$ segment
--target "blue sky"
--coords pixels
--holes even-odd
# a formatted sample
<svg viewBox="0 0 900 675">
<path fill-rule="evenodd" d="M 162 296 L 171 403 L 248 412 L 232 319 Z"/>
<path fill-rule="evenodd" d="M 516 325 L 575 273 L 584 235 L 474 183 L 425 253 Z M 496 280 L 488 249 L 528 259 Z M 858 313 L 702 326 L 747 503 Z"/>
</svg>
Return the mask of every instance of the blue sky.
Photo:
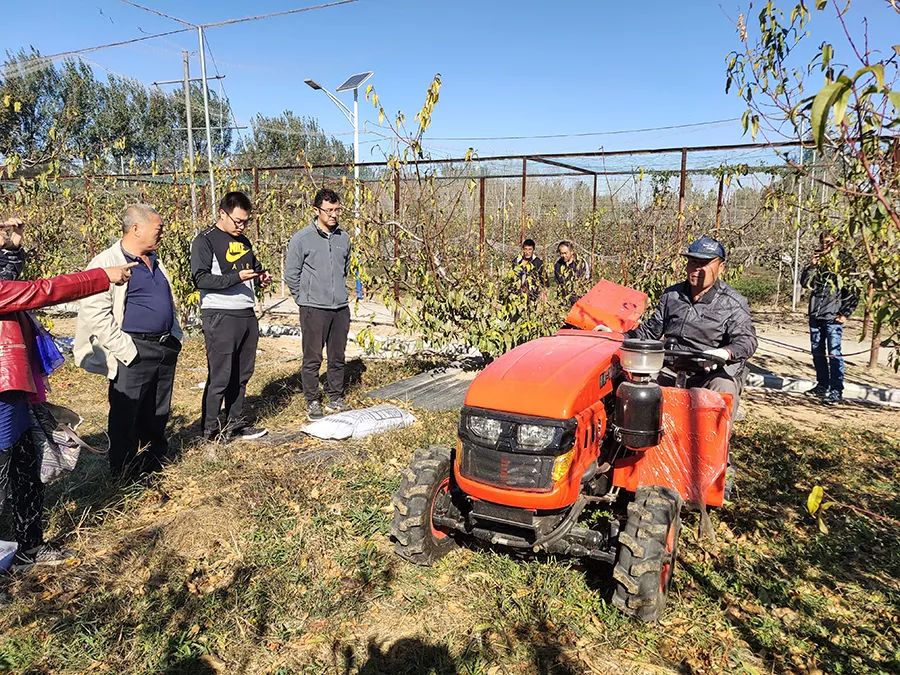
<svg viewBox="0 0 900 675">
<path fill-rule="evenodd" d="M 477 137 L 577 134 L 668 126 L 739 117 L 743 109 L 736 97 L 724 93 L 725 55 L 737 45 L 734 22 L 743 4 L 711 0 L 626 2 L 615 0 L 480 0 L 360 0 L 353 4 L 290 16 L 208 30 L 208 40 L 237 119 L 244 125 L 255 112 L 271 115 L 286 109 L 317 118 L 326 131 L 345 135 L 350 125 L 326 97 L 302 84 L 308 76 L 333 89 L 350 73 L 374 69 L 373 82 L 387 110 L 402 110 L 412 118 L 434 73 L 441 72 L 444 84 L 427 146 L 435 156 L 460 155 L 471 145 L 480 154 L 580 151 L 742 142 L 739 122 L 683 129 L 619 135 L 521 140 L 468 140 Z M 34 0 L 8 3 L 4 13 L 5 50 L 31 45 L 48 54 L 179 28 L 176 23 L 113 0 Z M 200 74 L 195 32 L 85 54 L 100 75 L 104 69 L 145 82 L 181 77 L 181 49 L 192 51 L 192 75 Z M 316 4 L 316 0 L 201 1 L 147 0 L 141 3 L 192 22 L 208 22 Z M 889 45 L 900 37 L 900 19 L 883 10 L 884 0 L 856 1 L 857 14 L 872 12 L 885 19 L 870 25 L 870 43 Z M 363 135 L 362 160 L 379 159 L 372 135 Z M 361 118 L 374 125 L 377 116 L 370 106 L 361 102 Z M 835 26 L 827 26 L 819 35 L 833 37 Z"/>
</svg>

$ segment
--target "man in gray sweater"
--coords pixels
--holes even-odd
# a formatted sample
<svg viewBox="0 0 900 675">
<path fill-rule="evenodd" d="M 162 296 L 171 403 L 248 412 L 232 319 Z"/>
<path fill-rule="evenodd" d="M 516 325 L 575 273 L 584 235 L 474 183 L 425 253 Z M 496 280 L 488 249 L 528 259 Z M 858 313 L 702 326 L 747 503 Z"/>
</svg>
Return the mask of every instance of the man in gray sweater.
<svg viewBox="0 0 900 675">
<path fill-rule="evenodd" d="M 294 234 L 289 243 L 285 265 L 285 280 L 299 308 L 302 337 L 303 360 L 301 370 L 301 381 L 310 419 L 319 419 L 324 415 L 318 381 L 324 346 L 327 354 L 326 403 L 324 412 L 333 413 L 349 409 L 344 400 L 344 379 L 345 351 L 350 322 L 350 314 L 346 282 L 350 258 L 350 240 L 337 221 L 341 210 L 340 197 L 332 190 L 323 188 L 316 193 L 313 205 L 316 211 L 316 218 L 311 224 Z"/>
</svg>

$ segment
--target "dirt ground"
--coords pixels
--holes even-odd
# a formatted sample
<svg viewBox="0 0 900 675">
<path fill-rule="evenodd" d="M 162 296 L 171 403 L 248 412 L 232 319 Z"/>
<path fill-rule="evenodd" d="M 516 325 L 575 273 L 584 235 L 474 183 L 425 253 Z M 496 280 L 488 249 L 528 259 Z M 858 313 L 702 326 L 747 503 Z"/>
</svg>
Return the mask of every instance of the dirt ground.
<svg viewBox="0 0 900 675">
<path fill-rule="evenodd" d="M 418 422 L 409 428 L 348 444 L 318 441 L 301 434 L 305 406 L 299 388 L 299 338 L 263 338 L 247 404 L 271 432 L 263 443 L 218 446 L 196 438 L 205 361 L 201 339 L 189 339 L 179 361 L 170 428 L 180 458 L 151 484 L 124 486 L 108 479 L 104 458 L 85 456 L 73 477 L 50 486 L 46 506 L 49 537 L 63 537 L 78 557 L 64 568 L 0 580 L 0 594 L 10 598 L 0 617 L 0 670 L 25 673 L 127 672 L 342 673 L 550 673 L 889 672 L 897 605 L 895 538 L 881 521 L 864 521 L 851 507 L 895 522 L 898 409 L 850 404 L 828 409 L 803 396 L 763 390 L 746 391 L 747 420 L 736 428 L 734 444 L 740 501 L 712 517 L 721 536 L 713 546 L 699 540 L 697 514 L 686 514 L 675 589 L 665 622 L 655 627 L 630 623 L 603 599 L 605 572 L 590 573 L 566 560 L 523 561 L 495 551 L 460 549 L 431 569 L 405 564 L 392 551 L 387 534 L 399 475 L 417 448 L 454 442 L 457 415 L 414 410 Z M 83 433 L 102 447 L 107 405 L 104 381 L 66 365 L 55 377 L 54 401 L 75 407 L 86 419 Z M 359 377 L 347 398 L 353 406 L 366 405 L 366 391 L 417 372 L 415 364 L 379 359 L 353 363 Z M 811 485 L 821 483 L 836 505 L 827 515 L 833 535 L 825 539 L 803 509 Z M 784 355 L 784 375 L 804 368 L 802 353 Z M 73 328 L 72 319 L 56 320 L 54 331 L 63 336 Z"/>
</svg>

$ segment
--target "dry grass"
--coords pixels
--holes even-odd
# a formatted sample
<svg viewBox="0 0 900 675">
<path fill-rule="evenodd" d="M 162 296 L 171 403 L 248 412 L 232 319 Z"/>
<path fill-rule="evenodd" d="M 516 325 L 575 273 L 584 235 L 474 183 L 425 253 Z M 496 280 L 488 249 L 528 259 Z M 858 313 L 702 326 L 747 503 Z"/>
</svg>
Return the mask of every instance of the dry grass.
<svg viewBox="0 0 900 675">
<path fill-rule="evenodd" d="M 266 443 L 213 446 L 194 439 L 201 391 L 190 388 L 204 377 L 202 345 L 192 340 L 183 352 L 173 414 L 173 446 L 181 450 L 180 458 L 147 487 L 109 483 L 102 460 L 88 457 L 73 477 L 53 487 L 48 496 L 49 535 L 64 537 L 79 555 L 70 566 L 6 577 L 0 589 L 10 596 L 0 615 L 0 666 L 15 672 L 176 673 L 455 673 L 786 672 L 896 672 L 900 558 L 897 531 L 883 522 L 839 506 L 826 512 L 832 533 L 823 536 L 803 510 L 806 492 L 817 481 L 837 500 L 898 520 L 896 471 L 900 442 L 878 428 L 896 429 L 896 411 L 867 413 L 865 430 L 845 425 L 838 412 L 815 430 L 775 424 L 761 414 L 794 399 L 754 400 L 750 419 L 737 433 L 734 448 L 741 499 L 713 517 L 720 535 L 715 543 L 698 541 L 696 515 L 687 514 L 674 591 L 666 621 L 652 628 L 627 621 L 605 602 L 608 568 L 583 569 L 568 560 L 518 560 L 499 552 L 462 549 L 428 569 L 409 566 L 393 554 L 387 538 L 390 496 L 398 483 L 398 473 L 418 446 L 454 441 L 456 415 L 417 411 L 417 425 L 356 443 L 323 443 L 299 435 L 304 409 L 297 376 L 299 365 L 266 340 L 251 387 L 251 407 L 274 432 Z M 103 382 L 67 367 L 57 381 L 56 399 L 79 408 L 93 429 L 102 429 L 106 408 Z M 364 391 L 418 370 L 417 363 L 367 362 L 348 398 L 360 405 Z"/>
</svg>

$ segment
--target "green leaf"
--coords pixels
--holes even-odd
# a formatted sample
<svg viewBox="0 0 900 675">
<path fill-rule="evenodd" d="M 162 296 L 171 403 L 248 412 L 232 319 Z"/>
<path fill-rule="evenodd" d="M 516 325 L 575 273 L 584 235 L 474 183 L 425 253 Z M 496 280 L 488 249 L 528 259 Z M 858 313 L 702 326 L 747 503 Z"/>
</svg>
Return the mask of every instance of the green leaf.
<svg viewBox="0 0 900 675">
<path fill-rule="evenodd" d="M 871 72 L 875 77 L 878 84 L 881 89 L 885 88 L 884 69 L 883 64 L 878 63 L 873 65 L 862 68 L 857 71 L 853 78 L 854 82 L 867 72 Z"/>
<path fill-rule="evenodd" d="M 852 89 L 850 87 L 846 87 L 839 94 L 832 108 L 834 117 L 834 121 L 836 125 L 840 125 L 844 118 Z"/>
<path fill-rule="evenodd" d="M 887 95 L 892 104 L 897 112 L 900 113 L 900 91 L 890 91 Z"/>
<path fill-rule="evenodd" d="M 827 69 L 833 57 L 833 48 L 831 44 L 827 43 L 823 43 L 821 52 L 822 54 L 822 63 L 821 68 L 823 71 Z"/>
<path fill-rule="evenodd" d="M 824 496 L 824 489 L 820 486 L 817 485 L 813 487 L 807 499 L 807 509 L 810 514 L 813 515 L 818 511 Z"/>
<path fill-rule="evenodd" d="M 813 100 L 811 115 L 811 131 L 813 139 L 817 145 L 821 149 L 824 140 L 828 117 L 828 113 L 836 99 L 840 96 L 845 88 L 849 88 L 851 82 L 844 75 L 837 81 L 829 83 L 818 92 Z"/>
</svg>

